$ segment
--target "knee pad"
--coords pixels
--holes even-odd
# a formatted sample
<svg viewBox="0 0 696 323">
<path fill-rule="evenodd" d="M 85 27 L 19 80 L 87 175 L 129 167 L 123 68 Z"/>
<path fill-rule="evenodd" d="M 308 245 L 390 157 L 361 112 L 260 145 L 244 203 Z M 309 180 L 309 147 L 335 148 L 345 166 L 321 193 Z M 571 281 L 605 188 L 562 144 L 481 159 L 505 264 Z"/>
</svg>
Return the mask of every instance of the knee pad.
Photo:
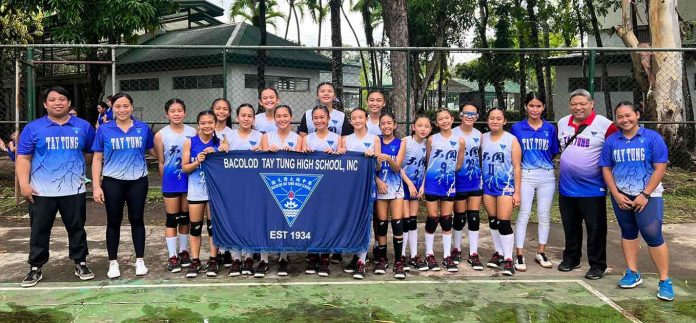
<svg viewBox="0 0 696 323">
<path fill-rule="evenodd" d="M 427 233 L 432 234 L 436 231 L 438 223 L 438 218 L 434 217 L 427 217 L 425 225 L 425 230 Z"/>
<path fill-rule="evenodd" d="M 406 234 L 409 230 L 410 232 L 410 217 L 401 220 L 402 222 L 403 233 Z M 393 227 L 392 230 L 394 230 Z"/>
<path fill-rule="evenodd" d="M 417 218 L 415 217 L 410 217 L 407 223 L 409 227 L 409 230 L 407 231 L 417 231 L 418 229 Z"/>
<path fill-rule="evenodd" d="M 208 235 L 211 237 L 213 236 L 212 227 L 212 222 L 211 220 L 207 220 L 206 223 L 206 227 Z"/>
<path fill-rule="evenodd" d="M 388 221 L 386 220 L 382 221 L 380 220 L 376 220 L 375 222 L 376 232 L 377 236 L 386 236 L 388 232 Z"/>
<path fill-rule="evenodd" d="M 499 230 L 499 227 L 497 218 L 493 217 L 489 217 L 488 219 L 489 223 L 489 228 L 492 230 Z"/>
<path fill-rule="evenodd" d="M 400 220 L 391 220 L 391 223 L 393 236 L 403 236 L 404 232 L 404 221 L 399 219 Z"/>
<path fill-rule="evenodd" d="M 445 216 L 441 216 L 440 219 L 440 225 L 443 231 L 451 231 L 451 230 L 453 226 L 452 216 L 451 215 L 447 215 Z"/>
<path fill-rule="evenodd" d="M 177 228 L 177 227 L 179 223 L 179 216 L 178 214 L 174 214 L 166 213 L 166 221 L 165 226 L 168 228 Z"/>
<path fill-rule="evenodd" d="M 513 234 L 513 230 L 511 225 L 511 221 L 509 220 L 499 220 L 498 223 L 498 229 L 500 234 L 503 235 L 508 235 Z"/>
<path fill-rule="evenodd" d="M 453 219 L 453 224 L 452 226 L 454 230 L 459 231 L 463 230 L 463 229 L 465 225 L 466 218 L 466 214 L 465 212 L 459 213 L 460 212 L 455 212 Z"/>
<path fill-rule="evenodd" d="M 199 237 L 201 236 L 203 223 L 202 221 L 199 221 L 195 222 L 191 222 L 190 235 L 195 237 Z"/>
<path fill-rule="evenodd" d="M 190 224 L 190 220 L 189 213 L 188 211 L 184 212 L 180 212 L 179 217 L 179 225 L 188 225 Z"/>
<path fill-rule="evenodd" d="M 470 231 L 479 231 L 480 211 L 476 210 L 477 211 L 471 210 L 473 211 L 468 211 L 466 212 L 467 222 Z"/>
</svg>

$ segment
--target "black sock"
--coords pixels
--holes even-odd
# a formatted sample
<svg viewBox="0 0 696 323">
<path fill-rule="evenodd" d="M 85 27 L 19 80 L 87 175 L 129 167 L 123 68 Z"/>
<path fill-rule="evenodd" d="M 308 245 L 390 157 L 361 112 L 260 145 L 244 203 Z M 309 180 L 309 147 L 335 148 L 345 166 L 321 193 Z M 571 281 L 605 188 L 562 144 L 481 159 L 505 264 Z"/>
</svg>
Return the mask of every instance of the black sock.
<svg viewBox="0 0 696 323">
<path fill-rule="evenodd" d="M 379 245 L 378 248 L 378 259 L 385 258 L 386 260 L 387 256 L 387 245 Z"/>
<path fill-rule="evenodd" d="M 395 255 L 394 262 L 398 262 L 401 261 L 403 245 L 403 238 L 393 238 L 394 252 Z"/>
</svg>

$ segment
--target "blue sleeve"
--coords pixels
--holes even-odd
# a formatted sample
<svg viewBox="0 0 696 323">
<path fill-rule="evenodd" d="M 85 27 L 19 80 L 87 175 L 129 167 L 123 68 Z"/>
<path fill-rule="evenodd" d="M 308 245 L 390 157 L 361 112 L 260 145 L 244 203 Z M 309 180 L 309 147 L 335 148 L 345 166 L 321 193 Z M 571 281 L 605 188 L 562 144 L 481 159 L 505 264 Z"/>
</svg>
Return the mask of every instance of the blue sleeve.
<svg viewBox="0 0 696 323">
<path fill-rule="evenodd" d="M 21 133 L 18 141 L 17 152 L 18 155 L 33 155 L 35 146 L 33 134 L 30 127 L 25 127 Z"/>
<path fill-rule="evenodd" d="M 512 125 L 511 130 L 510 128 L 510 133 L 514 136 L 519 140 L 520 140 L 519 135 L 517 130 L 519 122 L 523 122 L 525 121 L 520 121 Z"/>
<path fill-rule="evenodd" d="M 151 130 L 147 126 L 145 127 L 147 130 L 147 136 L 145 149 L 148 150 L 153 148 L 154 146 L 154 141 L 153 139 L 154 137 Z"/>
<path fill-rule="evenodd" d="M 612 151 L 614 139 L 613 141 L 611 137 L 604 143 L 600 157 L 599 164 L 600 167 L 614 167 L 614 164 L 612 156 Z"/>
<path fill-rule="evenodd" d="M 99 127 L 94 138 L 93 143 L 91 146 L 91 151 L 94 152 L 103 152 L 104 148 L 103 142 L 104 138 L 103 131 L 104 127 Z"/>
<path fill-rule="evenodd" d="M 7 151 L 9 159 L 13 162 L 15 162 L 16 156 L 14 155 L 16 154 L 10 151 Z"/>
<path fill-rule="evenodd" d="M 111 108 L 107 109 L 107 110 L 105 114 L 107 118 L 106 122 L 113 120 L 113 112 L 112 108 Z"/>
<path fill-rule="evenodd" d="M 556 128 L 551 124 L 549 124 L 550 140 L 549 151 L 551 155 L 552 156 L 556 155 L 560 153 L 559 140 L 558 142 L 557 132 Z"/>
<path fill-rule="evenodd" d="M 668 149 L 661 135 L 655 133 L 651 142 L 651 148 L 652 154 L 651 158 L 653 163 L 669 163 L 668 156 Z"/>
<path fill-rule="evenodd" d="M 93 152 L 92 148 L 95 137 L 95 132 L 91 125 L 87 124 L 85 128 L 86 133 L 85 140 L 85 152 L 89 153 Z"/>
</svg>

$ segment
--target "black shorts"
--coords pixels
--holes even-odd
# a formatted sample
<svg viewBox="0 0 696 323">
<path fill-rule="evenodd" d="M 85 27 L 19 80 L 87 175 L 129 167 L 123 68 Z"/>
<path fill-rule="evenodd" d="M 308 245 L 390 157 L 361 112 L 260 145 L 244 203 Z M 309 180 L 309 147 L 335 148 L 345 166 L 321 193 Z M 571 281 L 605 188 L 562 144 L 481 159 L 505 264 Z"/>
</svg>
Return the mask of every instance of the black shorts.
<svg viewBox="0 0 696 323">
<path fill-rule="evenodd" d="M 182 196 L 187 193 L 175 192 L 162 192 L 162 196 L 165 198 L 177 198 L 182 197 Z"/>
<path fill-rule="evenodd" d="M 444 196 L 440 196 L 428 194 L 425 194 L 425 198 L 426 202 L 430 202 L 441 201 L 451 202 L 455 201 L 455 196 L 449 196 L 451 197 Z"/>
<path fill-rule="evenodd" d="M 187 200 L 189 205 L 193 205 L 202 204 L 208 203 L 208 201 L 207 200 L 203 201 L 195 201 Z"/>
<path fill-rule="evenodd" d="M 480 197 L 483 195 L 483 191 L 481 190 L 473 190 L 475 191 L 461 192 L 457 192 L 455 198 L 456 201 L 460 201 L 465 200 L 469 197 Z"/>
</svg>

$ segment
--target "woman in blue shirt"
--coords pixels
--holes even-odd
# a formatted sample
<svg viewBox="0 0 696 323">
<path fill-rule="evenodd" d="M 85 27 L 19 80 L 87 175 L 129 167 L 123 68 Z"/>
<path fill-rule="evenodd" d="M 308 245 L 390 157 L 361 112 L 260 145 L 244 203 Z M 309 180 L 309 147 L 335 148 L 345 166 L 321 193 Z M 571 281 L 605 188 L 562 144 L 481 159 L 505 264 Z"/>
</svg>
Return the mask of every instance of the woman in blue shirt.
<svg viewBox="0 0 696 323">
<path fill-rule="evenodd" d="M 623 252 L 628 268 L 619 283 L 620 288 L 634 288 L 643 282 L 637 266 L 640 243 L 638 239 L 639 232 L 647 244 L 650 256 L 659 273 L 659 280 L 657 297 L 663 300 L 671 301 L 674 297 L 672 282 L 668 275 L 669 259 L 667 246 L 662 235 L 663 205 L 661 181 L 665 173 L 668 161 L 668 152 L 664 140 L 657 132 L 639 126 L 640 111 L 630 102 L 620 102 L 613 112 L 620 131 L 609 136 L 604 144 L 599 164 L 602 168 L 604 179 L 611 194 L 613 208 L 621 230 Z"/>
</svg>

